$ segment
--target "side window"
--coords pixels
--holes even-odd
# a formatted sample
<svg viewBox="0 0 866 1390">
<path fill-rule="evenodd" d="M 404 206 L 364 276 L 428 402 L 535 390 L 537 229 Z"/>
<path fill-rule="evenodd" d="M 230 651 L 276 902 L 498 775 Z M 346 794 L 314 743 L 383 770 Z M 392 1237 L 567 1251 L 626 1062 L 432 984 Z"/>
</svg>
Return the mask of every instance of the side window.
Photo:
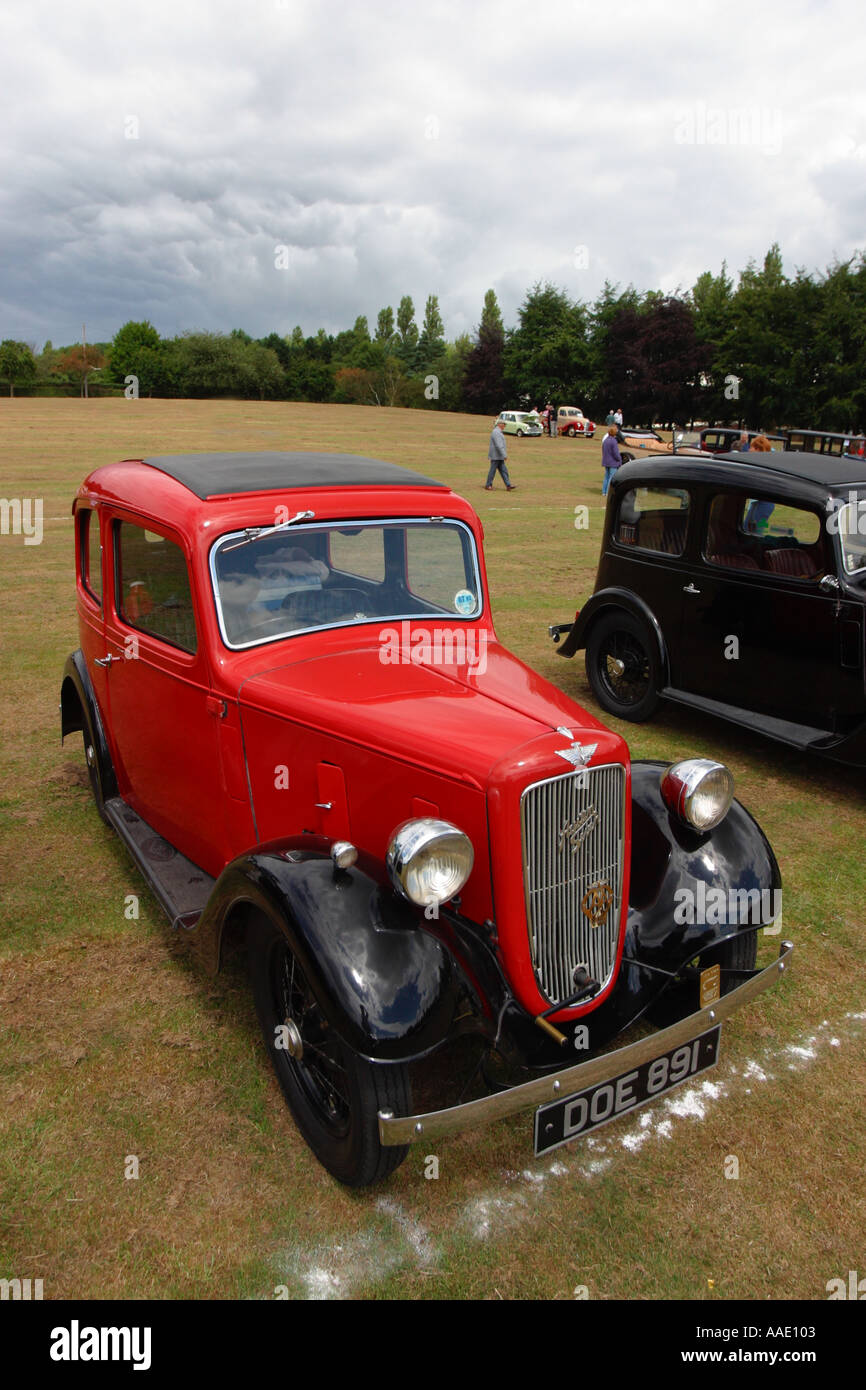
<svg viewBox="0 0 866 1390">
<path fill-rule="evenodd" d="M 103 596 L 102 558 L 100 540 L 99 514 L 91 510 L 82 510 L 78 514 L 81 575 L 82 584 L 101 607 Z"/>
<path fill-rule="evenodd" d="M 197 640 L 188 570 L 185 558 L 178 545 L 164 536 L 128 522 L 116 522 L 115 527 L 117 604 L 120 616 L 131 626 L 193 654 L 196 650 Z"/>
<path fill-rule="evenodd" d="M 685 548 L 691 497 L 684 489 L 656 487 L 630 489 L 622 497 L 614 529 L 614 538 L 621 545 L 672 555 L 681 555 Z"/>
<path fill-rule="evenodd" d="M 823 558 L 821 521 L 817 514 L 803 508 L 775 502 L 766 498 L 751 498 L 735 492 L 715 496 L 710 507 L 704 554 L 709 563 L 732 569 L 767 573 L 803 580 L 814 579 L 822 570 Z"/>
</svg>

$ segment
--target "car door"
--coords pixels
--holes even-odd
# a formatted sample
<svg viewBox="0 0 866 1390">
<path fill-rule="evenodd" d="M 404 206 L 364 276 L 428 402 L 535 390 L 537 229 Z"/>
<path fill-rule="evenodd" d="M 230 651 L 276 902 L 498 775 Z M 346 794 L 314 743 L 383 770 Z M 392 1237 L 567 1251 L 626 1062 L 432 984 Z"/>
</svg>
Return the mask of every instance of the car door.
<svg viewBox="0 0 866 1390">
<path fill-rule="evenodd" d="M 661 480 L 658 484 L 642 485 L 617 492 L 617 512 L 612 528 L 614 586 L 633 590 L 650 610 L 659 627 L 673 663 L 679 648 L 679 633 L 681 618 L 684 557 L 689 543 L 689 529 L 693 506 L 692 490 L 687 487 L 670 485 Z"/>
<path fill-rule="evenodd" d="M 227 857 L 222 806 L 224 796 L 216 723 L 222 704 L 211 693 L 208 665 L 193 595 L 188 560 L 179 537 L 160 524 L 118 511 L 111 515 L 107 537 L 111 550 L 111 593 L 105 605 L 105 631 L 111 735 L 120 792 L 136 812 L 177 849 L 212 875 L 220 871 Z"/>
<path fill-rule="evenodd" d="M 103 555 L 100 531 L 100 510 L 85 503 L 76 505 L 75 516 L 77 532 L 77 599 L 81 648 L 92 685 L 98 711 L 104 727 L 107 721 L 108 705 L 107 668 L 100 664 L 105 655 Z"/>
<path fill-rule="evenodd" d="M 729 706 L 823 730 L 836 728 L 839 669 L 838 603 L 836 595 L 821 590 L 820 577 L 835 570 L 833 551 L 821 516 L 812 508 L 746 495 L 743 491 L 719 489 L 707 493 L 701 529 L 700 551 L 691 558 L 683 585 L 682 629 L 674 686 Z"/>
</svg>

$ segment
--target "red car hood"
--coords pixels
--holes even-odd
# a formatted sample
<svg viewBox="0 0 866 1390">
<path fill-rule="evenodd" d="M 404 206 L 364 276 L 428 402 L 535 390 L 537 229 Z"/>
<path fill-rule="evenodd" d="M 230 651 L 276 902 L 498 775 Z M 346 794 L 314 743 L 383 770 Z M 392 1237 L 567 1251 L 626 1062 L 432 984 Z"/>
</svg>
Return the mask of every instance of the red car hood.
<svg viewBox="0 0 866 1390">
<path fill-rule="evenodd" d="M 441 774 L 486 787 L 491 768 L 503 758 L 548 733 L 551 745 L 543 751 L 548 762 L 557 748 L 568 748 L 571 741 L 598 744 L 592 762 L 628 761 L 625 743 L 495 641 L 490 639 L 478 664 L 427 665 L 406 659 L 393 664 L 383 662 L 381 644 L 335 652 L 266 669 L 246 679 L 238 692 L 242 707 L 255 708 L 316 729 Z"/>
</svg>

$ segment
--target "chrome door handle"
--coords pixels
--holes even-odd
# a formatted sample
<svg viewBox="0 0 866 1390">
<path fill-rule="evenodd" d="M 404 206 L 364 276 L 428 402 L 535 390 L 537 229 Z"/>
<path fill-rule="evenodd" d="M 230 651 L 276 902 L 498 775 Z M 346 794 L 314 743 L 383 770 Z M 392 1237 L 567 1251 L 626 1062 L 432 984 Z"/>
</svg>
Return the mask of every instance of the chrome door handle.
<svg viewBox="0 0 866 1390">
<path fill-rule="evenodd" d="M 113 661 L 118 659 L 109 654 L 103 658 L 95 658 L 95 664 L 101 667 L 110 667 Z"/>
<path fill-rule="evenodd" d="M 688 584 L 690 585 L 684 586 L 683 592 L 688 593 L 694 595 L 699 595 L 701 592 L 701 590 L 697 588 L 691 583 Z"/>
</svg>

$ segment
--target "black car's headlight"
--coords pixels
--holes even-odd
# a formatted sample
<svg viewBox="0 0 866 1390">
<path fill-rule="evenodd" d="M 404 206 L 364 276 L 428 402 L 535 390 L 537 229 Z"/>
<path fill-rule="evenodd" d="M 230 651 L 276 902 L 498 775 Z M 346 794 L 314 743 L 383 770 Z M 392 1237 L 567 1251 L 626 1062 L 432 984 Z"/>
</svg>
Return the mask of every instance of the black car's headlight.
<svg viewBox="0 0 866 1390">
<path fill-rule="evenodd" d="M 734 795 L 734 777 L 725 765 L 708 759 L 696 758 L 675 763 L 663 775 L 661 781 L 661 795 L 668 808 L 684 823 L 700 831 L 711 831 L 723 820 L 729 809 Z"/>
<path fill-rule="evenodd" d="M 441 905 L 456 895 L 468 879 L 474 863 L 474 851 L 470 840 L 463 832 L 448 822 L 433 818 L 421 818 L 406 821 L 396 829 L 390 840 L 386 860 L 390 876 L 395 887 L 418 906 Z"/>
</svg>

